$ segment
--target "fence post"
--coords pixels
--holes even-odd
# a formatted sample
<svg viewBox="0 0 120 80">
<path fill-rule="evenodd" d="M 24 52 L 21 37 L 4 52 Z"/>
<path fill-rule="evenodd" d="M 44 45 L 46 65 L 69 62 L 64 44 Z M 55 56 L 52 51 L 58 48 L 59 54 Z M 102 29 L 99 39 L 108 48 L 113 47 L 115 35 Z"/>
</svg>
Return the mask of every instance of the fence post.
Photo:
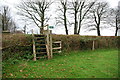
<svg viewBox="0 0 120 80">
<path fill-rule="evenodd" d="M 36 61 L 36 53 L 35 46 L 34 35 L 33 30 L 32 28 L 32 32 L 33 42 L 33 53 L 34 57 L 33 60 Z"/>
<path fill-rule="evenodd" d="M 49 38 L 50 36 L 50 52 L 51 58 L 53 58 L 53 54 L 52 43 L 52 30 L 50 30 L 49 36 L 50 34 Z"/>
<path fill-rule="evenodd" d="M 48 59 L 52 58 L 49 56 L 51 56 L 50 53 L 50 47 L 49 34 L 49 30 L 47 25 L 47 30 L 46 34 L 47 38 L 46 37 L 47 42 L 46 46 L 47 50 Z"/>
<path fill-rule="evenodd" d="M 93 39 L 93 44 L 92 49 L 94 52 L 95 48 L 95 43 Z"/>
</svg>

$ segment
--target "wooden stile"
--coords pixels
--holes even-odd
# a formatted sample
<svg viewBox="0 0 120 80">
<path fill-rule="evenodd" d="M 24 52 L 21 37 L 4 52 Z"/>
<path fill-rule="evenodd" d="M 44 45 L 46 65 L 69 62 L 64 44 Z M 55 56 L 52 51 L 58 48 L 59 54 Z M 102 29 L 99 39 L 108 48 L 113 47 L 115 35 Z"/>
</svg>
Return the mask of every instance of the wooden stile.
<svg viewBox="0 0 120 80">
<path fill-rule="evenodd" d="M 45 29 L 43 32 L 43 35 L 36 35 L 38 34 L 34 35 L 33 33 L 33 29 L 32 31 L 33 41 L 33 53 L 34 57 L 33 60 L 36 61 L 36 58 L 41 58 L 37 55 L 45 55 L 46 54 L 48 59 L 54 58 L 53 57 L 53 53 L 60 53 L 61 52 L 61 41 L 54 42 L 54 44 L 59 44 L 60 46 L 55 48 L 53 48 L 53 47 L 52 43 L 53 45 L 52 40 L 52 31 L 48 29 L 48 26 L 46 31 Z M 60 50 L 56 52 L 54 52 L 52 51 L 56 49 L 57 50 Z M 41 52 L 45 50 L 46 50 L 46 52 Z M 46 47 L 41 47 L 44 46 Z"/>
</svg>

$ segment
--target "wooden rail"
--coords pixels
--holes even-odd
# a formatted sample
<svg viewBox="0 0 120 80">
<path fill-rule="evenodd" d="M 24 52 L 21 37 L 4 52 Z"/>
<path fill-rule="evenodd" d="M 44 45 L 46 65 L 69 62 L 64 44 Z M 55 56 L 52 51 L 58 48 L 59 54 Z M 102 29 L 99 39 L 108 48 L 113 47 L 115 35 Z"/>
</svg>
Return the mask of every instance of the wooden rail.
<svg viewBox="0 0 120 80">
<path fill-rule="evenodd" d="M 55 41 L 57 42 L 53 42 L 53 44 L 59 44 L 59 48 L 58 46 L 51 49 L 53 50 L 57 50 L 58 51 L 53 51 L 53 53 L 61 53 L 61 47 L 62 49 L 61 42 L 62 41 Z"/>
</svg>

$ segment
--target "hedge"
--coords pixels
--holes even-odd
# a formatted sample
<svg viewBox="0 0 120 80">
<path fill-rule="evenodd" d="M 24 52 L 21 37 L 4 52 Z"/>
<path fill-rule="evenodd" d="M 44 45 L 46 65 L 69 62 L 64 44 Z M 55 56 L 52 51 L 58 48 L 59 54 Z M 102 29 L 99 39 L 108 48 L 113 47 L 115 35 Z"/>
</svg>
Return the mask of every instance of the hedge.
<svg viewBox="0 0 120 80">
<path fill-rule="evenodd" d="M 73 50 L 71 51 L 76 50 L 85 50 L 92 49 L 93 39 L 95 42 L 95 49 L 104 48 L 118 48 L 118 44 L 117 42 L 119 38 L 120 37 L 110 36 L 88 36 L 72 35 L 53 35 L 52 34 L 53 42 L 56 41 L 62 41 L 62 50 L 67 51 L 67 52 Z M 18 54 L 16 55 L 22 56 L 30 54 L 32 54 L 32 35 L 28 34 L 3 34 L 2 39 L 2 43 L 3 59 L 6 59 L 11 58 L 15 55 Z"/>
</svg>

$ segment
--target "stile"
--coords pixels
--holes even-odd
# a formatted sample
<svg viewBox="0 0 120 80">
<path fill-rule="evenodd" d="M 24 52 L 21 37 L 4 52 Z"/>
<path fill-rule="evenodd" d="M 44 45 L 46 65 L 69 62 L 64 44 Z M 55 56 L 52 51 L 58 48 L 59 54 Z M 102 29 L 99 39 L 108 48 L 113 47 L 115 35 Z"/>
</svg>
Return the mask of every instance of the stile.
<svg viewBox="0 0 120 80">
<path fill-rule="evenodd" d="M 53 48 L 53 47 L 52 43 L 53 45 L 52 40 L 52 30 L 49 30 L 48 26 L 47 28 L 48 29 L 43 31 L 43 35 L 36 35 L 38 34 L 34 35 L 33 33 L 33 29 L 32 29 L 33 43 L 33 52 L 34 58 L 33 59 L 35 62 L 37 58 L 38 59 L 39 58 L 40 60 L 40 57 L 44 55 L 45 56 L 46 54 L 48 59 L 54 58 L 53 57 L 53 53 L 60 53 L 61 51 L 61 41 L 54 42 L 54 44 L 59 44 L 59 47 Z M 52 51 L 55 49 L 60 50 L 56 52 L 54 52 Z"/>
</svg>

